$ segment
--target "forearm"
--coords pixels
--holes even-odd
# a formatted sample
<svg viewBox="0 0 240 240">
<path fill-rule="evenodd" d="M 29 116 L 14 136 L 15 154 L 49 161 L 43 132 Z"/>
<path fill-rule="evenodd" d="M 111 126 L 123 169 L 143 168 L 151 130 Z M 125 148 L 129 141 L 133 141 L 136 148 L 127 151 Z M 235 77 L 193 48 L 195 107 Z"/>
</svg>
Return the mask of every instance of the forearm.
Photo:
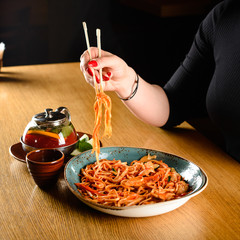
<svg viewBox="0 0 240 240">
<path fill-rule="evenodd" d="M 159 86 L 150 84 L 145 81 L 139 76 L 139 83 L 137 91 L 133 98 L 129 100 L 123 102 L 133 114 L 141 120 L 149 124 L 160 127 L 164 125 L 167 121 L 169 116 L 169 104 L 168 99 L 163 89 Z M 121 91 L 117 93 L 120 97 L 125 96 Z M 126 92 L 125 94 L 126 97 Z"/>
</svg>

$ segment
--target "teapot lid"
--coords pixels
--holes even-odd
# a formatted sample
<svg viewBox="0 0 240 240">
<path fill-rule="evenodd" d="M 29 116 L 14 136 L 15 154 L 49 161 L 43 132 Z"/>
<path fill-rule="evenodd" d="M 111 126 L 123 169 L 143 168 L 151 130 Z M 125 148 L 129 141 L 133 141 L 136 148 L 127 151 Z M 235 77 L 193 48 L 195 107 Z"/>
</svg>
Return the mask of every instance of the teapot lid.
<svg viewBox="0 0 240 240">
<path fill-rule="evenodd" d="M 38 124 L 42 124 L 51 123 L 55 125 L 57 124 L 61 124 L 68 120 L 70 121 L 70 115 L 68 109 L 64 107 L 59 107 L 56 111 L 52 111 L 54 110 L 50 108 L 45 109 L 45 112 L 39 113 L 33 116 L 33 120 Z"/>
</svg>

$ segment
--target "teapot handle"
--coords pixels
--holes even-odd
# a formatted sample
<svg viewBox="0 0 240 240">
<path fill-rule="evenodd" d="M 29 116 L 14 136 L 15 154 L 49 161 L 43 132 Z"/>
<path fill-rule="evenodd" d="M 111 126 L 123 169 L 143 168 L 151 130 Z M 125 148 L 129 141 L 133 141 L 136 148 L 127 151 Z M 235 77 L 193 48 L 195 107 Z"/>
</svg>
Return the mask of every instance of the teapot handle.
<svg viewBox="0 0 240 240">
<path fill-rule="evenodd" d="M 56 109 L 56 112 L 59 112 L 64 114 L 64 116 L 65 114 L 68 119 L 70 123 L 71 120 L 71 117 L 69 111 L 66 107 L 60 107 Z"/>
</svg>

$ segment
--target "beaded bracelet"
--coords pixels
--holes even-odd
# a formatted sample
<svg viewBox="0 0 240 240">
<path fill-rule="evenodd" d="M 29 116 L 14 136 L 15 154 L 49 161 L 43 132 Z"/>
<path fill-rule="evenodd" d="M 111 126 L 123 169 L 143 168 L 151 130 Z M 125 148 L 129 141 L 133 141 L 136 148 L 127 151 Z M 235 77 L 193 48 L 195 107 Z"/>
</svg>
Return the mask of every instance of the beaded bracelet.
<svg viewBox="0 0 240 240">
<path fill-rule="evenodd" d="M 122 100 L 125 101 L 132 99 L 135 95 L 138 89 L 139 81 L 139 76 L 140 75 L 136 74 L 136 79 L 134 83 L 135 84 L 136 83 L 137 84 L 134 90 L 130 95 L 130 96 L 126 98 L 122 98 L 118 97 Z"/>
</svg>

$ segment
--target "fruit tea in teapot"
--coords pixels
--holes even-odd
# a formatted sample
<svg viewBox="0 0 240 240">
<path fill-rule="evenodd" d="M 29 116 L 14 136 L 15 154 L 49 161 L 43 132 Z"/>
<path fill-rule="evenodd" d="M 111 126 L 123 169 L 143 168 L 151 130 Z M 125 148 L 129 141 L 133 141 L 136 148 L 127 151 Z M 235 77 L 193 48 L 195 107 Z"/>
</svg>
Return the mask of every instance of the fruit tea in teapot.
<svg viewBox="0 0 240 240">
<path fill-rule="evenodd" d="M 56 148 L 70 145 L 76 142 L 78 139 L 77 133 L 72 123 L 71 124 L 71 119 L 70 114 L 67 108 L 63 107 L 60 107 L 54 111 L 49 108 L 44 110 L 46 111 L 35 115 L 24 130 L 23 138 L 23 142 L 28 145 L 37 148 Z"/>
</svg>

